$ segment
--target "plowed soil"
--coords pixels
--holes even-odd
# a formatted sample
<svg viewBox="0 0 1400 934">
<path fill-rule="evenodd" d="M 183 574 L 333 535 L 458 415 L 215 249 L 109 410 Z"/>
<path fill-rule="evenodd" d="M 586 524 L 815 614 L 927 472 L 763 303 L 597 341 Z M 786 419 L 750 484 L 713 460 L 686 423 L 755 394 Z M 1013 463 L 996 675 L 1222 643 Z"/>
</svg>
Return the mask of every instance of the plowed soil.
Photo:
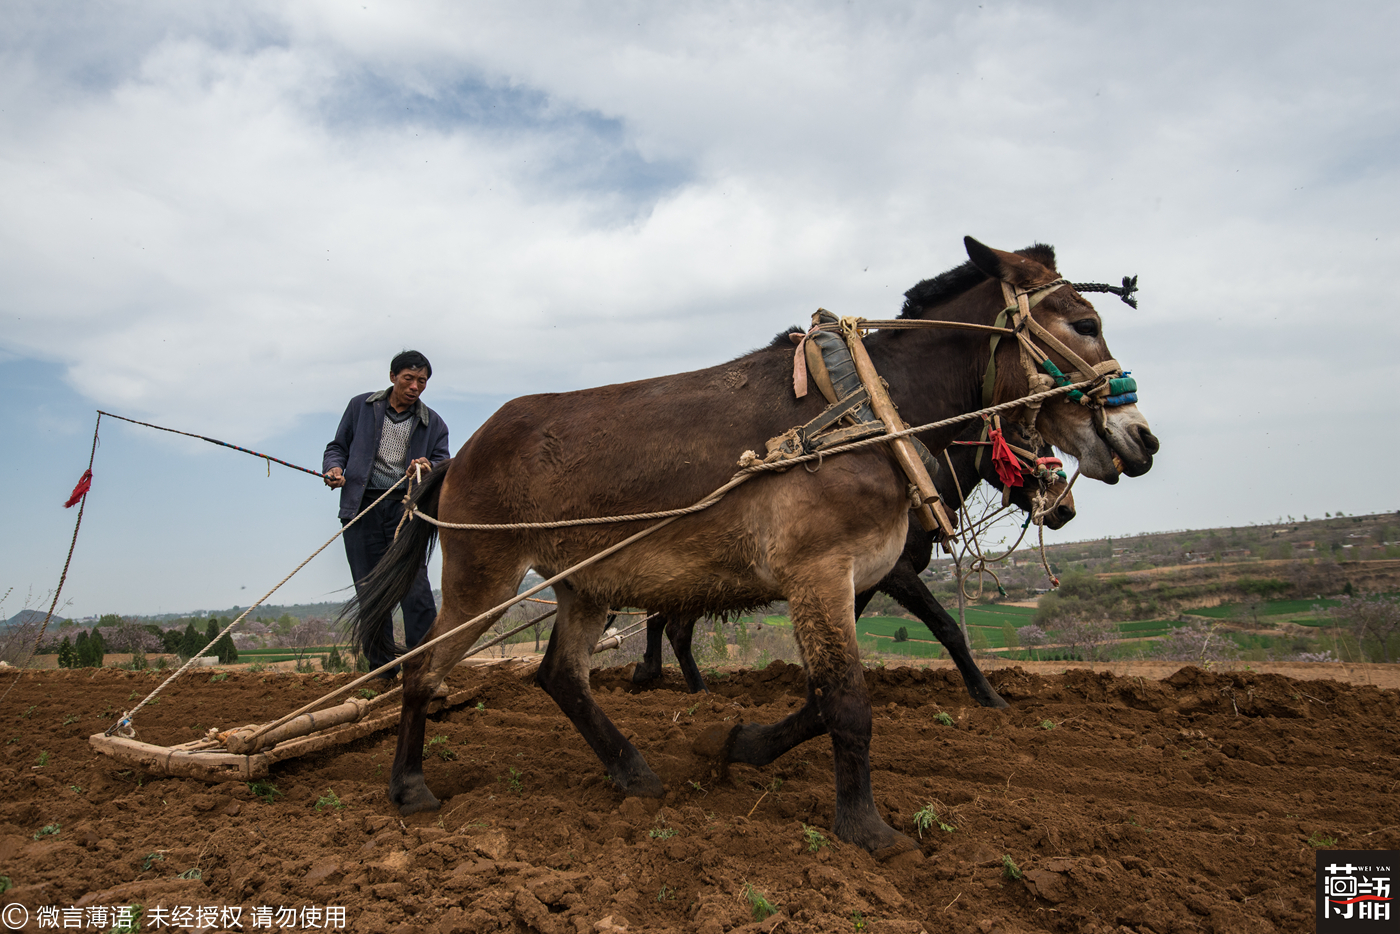
<svg viewBox="0 0 1400 934">
<path fill-rule="evenodd" d="M 93 752 L 87 739 L 157 683 L 154 675 L 113 670 L 25 672 L 4 702 L 0 774 L 0 872 L 12 887 L 0 902 L 24 906 L 38 931 L 41 908 L 80 908 L 88 930 L 96 908 L 142 904 L 141 930 L 224 930 L 227 916 L 199 917 L 197 907 L 242 908 L 242 931 L 257 930 L 255 909 L 344 907 L 348 932 L 491 932 L 742 931 L 825 932 L 1257 932 L 1313 930 L 1314 855 L 1319 844 L 1351 849 L 1400 849 L 1400 693 L 1375 686 L 1185 668 L 1161 681 L 1080 670 L 1046 676 L 1006 667 L 989 676 L 1012 710 L 973 708 L 954 671 L 901 668 L 867 672 L 875 712 L 873 752 L 875 796 L 890 823 L 922 841 L 922 851 L 884 863 L 832 837 L 831 743 L 815 739 L 764 768 L 721 767 L 692 753 L 691 742 L 715 722 L 774 721 L 802 703 L 802 670 L 776 663 L 716 677 L 709 696 L 690 697 L 673 671 L 656 690 L 633 691 L 625 667 L 595 672 L 594 685 L 604 709 L 643 750 L 670 790 L 664 801 L 624 799 L 552 701 L 520 675 L 493 669 L 459 669 L 450 680 L 473 699 L 430 720 L 428 778 L 444 807 L 401 820 L 383 793 L 395 742 L 388 731 L 273 770 L 270 804 L 241 783 L 208 784 L 129 770 Z M 140 740 L 168 745 L 289 711 L 337 680 L 323 676 L 236 672 L 214 683 L 206 670 L 172 686 L 137 718 Z M 282 916 L 285 931 L 325 924 L 314 911 Z M 761 893 L 778 913 L 756 922 L 749 893 Z"/>
</svg>

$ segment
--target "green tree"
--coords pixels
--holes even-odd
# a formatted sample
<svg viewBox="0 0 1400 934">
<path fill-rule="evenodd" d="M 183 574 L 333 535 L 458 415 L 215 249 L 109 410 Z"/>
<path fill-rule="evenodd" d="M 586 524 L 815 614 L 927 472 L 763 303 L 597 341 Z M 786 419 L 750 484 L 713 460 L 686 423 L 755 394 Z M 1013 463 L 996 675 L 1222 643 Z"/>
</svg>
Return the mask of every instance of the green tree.
<svg viewBox="0 0 1400 934">
<path fill-rule="evenodd" d="M 896 643 L 900 643 L 909 641 L 909 632 L 907 627 L 903 626 L 897 628 L 893 636 L 893 641 Z"/>
<path fill-rule="evenodd" d="M 182 638 L 178 654 L 187 659 L 194 657 L 203 647 L 206 643 L 196 626 L 192 618 L 188 623 Z"/>
<path fill-rule="evenodd" d="M 89 636 L 87 630 L 80 630 L 76 637 L 72 647 L 73 651 L 71 664 L 65 667 L 86 667 L 88 655 L 88 642 Z"/>
<path fill-rule="evenodd" d="M 98 628 L 94 627 L 88 641 L 88 657 L 86 667 L 102 667 L 106 652 L 105 640 Z"/>
<path fill-rule="evenodd" d="M 122 624 L 122 617 L 117 614 L 103 614 L 99 619 L 97 623 L 97 627 L 103 627 L 116 628 Z"/>
<path fill-rule="evenodd" d="M 1008 619 L 1003 622 L 1003 645 L 1009 650 L 1016 650 L 1019 646 L 1019 639 L 1017 630 L 1012 621 Z"/>
<path fill-rule="evenodd" d="M 60 643 L 58 651 L 58 666 L 61 668 L 72 668 L 76 667 L 76 653 L 73 646 L 66 634 Z"/>
<path fill-rule="evenodd" d="M 226 632 L 219 636 L 215 644 L 214 650 L 218 657 L 220 664 L 233 664 L 237 662 L 238 658 L 237 650 L 230 635 Z"/>
<path fill-rule="evenodd" d="M 164 652 L 171 654 L 179 654 L 182 648 L 183 636 L 182 630 L 177 627 L 165 630 L 162 630 L 157 633 L 161 639 Z"/>
</svg>

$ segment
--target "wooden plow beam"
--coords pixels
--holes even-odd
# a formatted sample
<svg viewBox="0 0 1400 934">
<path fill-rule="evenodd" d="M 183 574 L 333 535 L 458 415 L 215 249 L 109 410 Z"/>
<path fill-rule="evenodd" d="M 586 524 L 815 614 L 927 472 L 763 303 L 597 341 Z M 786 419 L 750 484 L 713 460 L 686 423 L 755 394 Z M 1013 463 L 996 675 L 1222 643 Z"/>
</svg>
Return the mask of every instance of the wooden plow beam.
<svg viewBox="0 0 1400 934">
<path fill-rule="evenodd" d="M 369 701 L 354 698 L 340 705 L 304 715 L 259 738 L 255 748 L 239 753 L 229 749 L 248 749 L 240 740 L 252 732 L 248 726 L 225 732 L 225 739 L 206 738 L 170 747 L 142 742 L 134 739 L 95 733 L 88 740 L 96 751 L 124 765 L 139 768 L 151 774 L 185 777 L 215 783 L 226 781 L 248 781 L 266 778 L 275 763 L 342 745 L 397 725 L 402 713 L 397 706 L 372 708 Z M 522 656 L 504 659 L 467 660 L 461 664 L 501 666 L 527 675 L 534 672 L 542 656 Z M 434 699 L 429 706 L 430 714 L 463 706 L 479 693 L 475 688 L 449 693 L 446 697 Z"/>
<path fill-rule="evenodd" d="M 226 781 L 249 781 L 266 777 L 274 763 L 341 745 L 398 725 L 402 710 L 380 706 L 371 712 L 371 701 L 354 697 L 336 706 L 306 713 L 254 739 L 258 725 L 235 728 L 187 743 L 168 747 L 98 732 L 88 738 L 92 748 L 120 763 L 154 774 L 187 777 L 214 783 Z M 495 659 L 464 657 L 457 666 L 500 666 L 523 677 L 532 675 L 542 662 L 542 654 Z M 474 688 L 435 698 L 429 703 L 429 714 L 461 706 L 478 694 Z M 594 654 L 621 647 L 624 640 L 644 628 L 650 616 L 624 632 L 611 631 L 594 647 Z M 540 617 L 472 650 L 472 656 L 545 619 Z M 380 701 L 401 690 L 396 688 L 375 699 Z"/>
</svg>

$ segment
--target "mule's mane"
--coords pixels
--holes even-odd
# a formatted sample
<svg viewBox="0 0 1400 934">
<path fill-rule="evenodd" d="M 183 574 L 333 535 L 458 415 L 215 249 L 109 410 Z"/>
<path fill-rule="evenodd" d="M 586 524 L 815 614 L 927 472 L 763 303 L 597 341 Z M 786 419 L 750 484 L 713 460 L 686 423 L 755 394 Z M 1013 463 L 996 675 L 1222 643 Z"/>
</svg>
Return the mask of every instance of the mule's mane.
<svg viewBox="0 0 1400 934">
<path fill-rule="evenodd" d="M 986 280 L 988 276 L 968 261 L 952 269 L 920 282 L 905 293 L 906 300 L 898 317 L 904 318 L 916 317 L 920 310 L 947 302 Z M 1053 246 L 1037 243 L 1031 246 L 1014 252 L 1055 271 L 1055 255 Z"/>
</svg>

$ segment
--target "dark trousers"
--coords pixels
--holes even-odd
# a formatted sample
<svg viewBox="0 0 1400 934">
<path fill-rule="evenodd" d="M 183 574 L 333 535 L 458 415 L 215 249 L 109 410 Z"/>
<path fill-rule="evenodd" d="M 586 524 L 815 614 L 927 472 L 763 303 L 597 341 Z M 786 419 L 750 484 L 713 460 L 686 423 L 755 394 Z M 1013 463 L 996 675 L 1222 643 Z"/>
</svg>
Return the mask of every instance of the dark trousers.
<svg viewBox="0 0 1400 934">
<path fill-rule="evenodd" d="M 391 495 L 353 525 L 342 535 L 358 596 L 361 582 L 383 557 L 393 540 L 395 531 L 403 512 L 401 496 Z M 419 643 L 435 621 L 437 610 L 428 578 L 426 564 L 420 567 L 409 591 L 400 604 L 403 612 L 406 647 L 411 648 Z M 392 624 L 387 616 L 374 625 L 381 634 L 378 644 L 369 647 L 368 657 L 371 670 L 392 661 L 395 656 Z M 361 512 L 384 491 L 367 491 L 361 503 Z M 384 673 L 385 678 L 396 675 L 397 668 Z"/>
</svg>

